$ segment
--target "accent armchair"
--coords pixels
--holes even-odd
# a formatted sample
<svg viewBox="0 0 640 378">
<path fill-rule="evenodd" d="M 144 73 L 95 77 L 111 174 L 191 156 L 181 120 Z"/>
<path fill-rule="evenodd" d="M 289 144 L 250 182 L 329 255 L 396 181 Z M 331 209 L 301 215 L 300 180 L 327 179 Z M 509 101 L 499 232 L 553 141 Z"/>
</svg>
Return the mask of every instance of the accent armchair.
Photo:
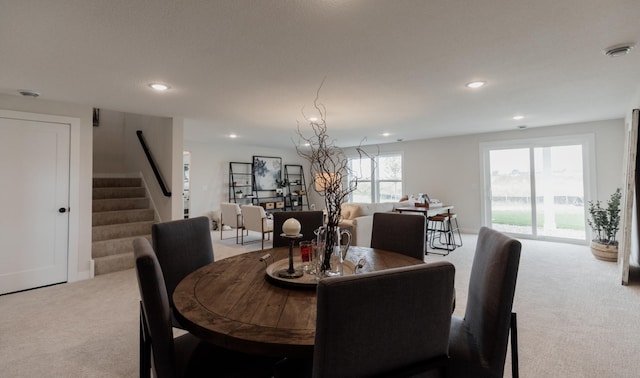
<svg viewBox="0 0 640 378">
<path fill-rule="evenodd" d="M 253 231 L 261 234 L 261 249 L 264 249 L 265 234 L 268 241 L 273 230 L 273 220 L 268 218 L 266 213 L 263 207 L 254 205 L 244 205 L 240 207 L 241 209 L 244 228 L 248 231 Z M 244 244 L 244 234 L 241 239 L 241 243 Z"/>
<path fill-rule="evenodd" d="M 221 203 L 221 214 L 220 225 L 221 241 L 223 238 L 223 232 L 224 226 L 228 226 L 236 230 L 236 245 L 239 242 L 240 234 L 244 232 L 243 221 L 240 205 L 236 203 Z"/>
</svg>

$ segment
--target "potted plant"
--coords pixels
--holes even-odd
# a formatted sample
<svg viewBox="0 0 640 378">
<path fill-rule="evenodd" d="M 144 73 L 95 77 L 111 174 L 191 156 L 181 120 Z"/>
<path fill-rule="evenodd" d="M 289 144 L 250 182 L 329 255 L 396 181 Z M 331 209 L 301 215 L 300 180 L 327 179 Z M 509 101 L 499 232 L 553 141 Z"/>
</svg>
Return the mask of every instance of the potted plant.
<svg viewBox="0 0 640 378">
<path fill-rule="evenodd" d="M 588 223 L 593 232 L 594 238 L 591 243 L 591 250 L 594 256 L 598 259 L 606 261 L 617 261 L 618 249 L 618 244 L 616 236 L 619 229 L 620 219 L 620 209 L 621 191 L 619 187 L 611 196 L 607 203 L 607 207 L 603 208 L 600 201 L 589 201 L 589 205 L 588 209 L 590 216 Z"/>
<path fill-rule="evenodd" d="M 236 194 L 236 197 L 240 199 L 241 198 L 243 198 L 243 194 L 242 190 L 237 190 L 235 194 Z"/>
</svg>

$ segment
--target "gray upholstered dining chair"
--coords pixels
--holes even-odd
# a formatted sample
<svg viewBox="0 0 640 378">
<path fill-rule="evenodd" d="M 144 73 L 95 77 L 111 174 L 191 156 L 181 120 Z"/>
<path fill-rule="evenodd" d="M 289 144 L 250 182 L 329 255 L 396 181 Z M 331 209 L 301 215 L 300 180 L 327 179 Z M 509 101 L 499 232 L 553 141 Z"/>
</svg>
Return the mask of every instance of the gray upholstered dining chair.
<svg viewBox="0 0 640 378">
<path fill-rule="evenodd" d="M 136 273 L 141 300 L 140 311 L 140 330 L 141 334 L 140 355 L 140 377 L 149 377 L 152 368 L 157 378 L 212 376 L 221 377 L 272 377 L 275 359 L 259 357 L 238 353 L 206 343 L 189 333 L 174 338 L 171 322 L 171 311 L 162 270 L 152 247 L 146 238 L 138 237 L 133 241 Z"/>
<path fill-rule="evenodd" d="M 512 343 L 511 348 L 513 377 L 518 377 L 517 354 L 517 345 L 515 335 L 515 313 L 512 312 L 512 308 L 521 251 L 521 242 L 491 228 L 482 227 L 479 232 L 469 283 L 468 296 L 464 318 L 452 317 L 449 350 L 450 359 L 447 371 L 447 377 L 503 377 L 509 335 L 510 329 L 512 334 Z"/>
<path fill-rule="evenodd" d="M 380 212 L 373 215 L 373 220 L 371 242 L 371 247 L 391 251 L 424 260 L 425 250 L 425 217 L 420 214 L 405 214 L 386 212 Z"/>
<path fill-rule="evenodd" d="M 273 213 L 273 227 L 274 231 L 273 240 L 273 247 L 289 246 L 290 240 L 281 236 L 282 232 L 282 226 L 285 221 L 290 218 L 295 218 L 301 223 L 301 229 L 300 233 L 304 236 L 299 241 L 308 240 L 313 240 L 315 237 L 314 230 L 322 226 L 324 222 L 324 215 L 322 211 L 318 210 L 311 210 L 309 211 L 298 211 L 276 212 Z"/>
<path fill-rule="evenodd" d="M 446 261 L 391 269 L 358 275 L 329 278 L 319 281 L 317 289 L 317 314 L 315 343 L 312 374 L 314 378 L 335 377 L 384 377 L 407 376 L 421 372 L 428 372 L 426 376 L 441 376 L 441 369 L 446 366 L 455 270 L 454 266 Z"/>
<path fill-rule="evenodd" d="M 170 305 L 173 312 L 173 292 L 180 281 L 189 274 L 203 266 L 214 262 L 214 255 L 210 231 L 209 219 L 205 216 L 158 223 L 152 226 L 152 236 L 153 248 L 162 269 Z M 175 327 L 184 328 L 174 316 L 172 316 L 172 323 Z"/>
</svg>

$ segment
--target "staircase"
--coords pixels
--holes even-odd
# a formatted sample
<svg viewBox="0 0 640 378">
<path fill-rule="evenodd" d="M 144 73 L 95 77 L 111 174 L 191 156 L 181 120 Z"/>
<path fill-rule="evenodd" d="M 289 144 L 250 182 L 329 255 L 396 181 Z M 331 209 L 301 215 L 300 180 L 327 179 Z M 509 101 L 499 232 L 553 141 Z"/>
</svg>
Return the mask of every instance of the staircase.
<svg viewBox="0 0 640 378">
<path fill-rule="evenodd" d="M 140 178 L 93 178 L 92 249 L 92 257 L 94 261 L 94 274 L 97 275 L 134 268 L 133 251 L 133 241 L 136 237 L 143 236 L 151 241 L 151 227 L 155 222 L 154 210 L 150 206 L 150 202 Z"/>
</svg>

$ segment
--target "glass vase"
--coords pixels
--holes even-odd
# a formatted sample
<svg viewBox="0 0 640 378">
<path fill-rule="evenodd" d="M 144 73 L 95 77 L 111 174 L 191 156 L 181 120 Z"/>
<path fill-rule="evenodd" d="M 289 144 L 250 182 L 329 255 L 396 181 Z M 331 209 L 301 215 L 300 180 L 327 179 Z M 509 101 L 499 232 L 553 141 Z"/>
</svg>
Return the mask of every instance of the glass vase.
<svg viewBox="0 0 640 378">
<path fill-rule="evenodd" d="M 343 262 L 346 257 L 347 252 L 351 242 L 351 233 L 346 230 L 340 230 L 339 226 L 335 225 L 326 225 L 319 228 L 314 232 L 317 236 L 317 244 L 324 244 L 324 250 L 319 271 L 319 276 L 341 276 L 343 273 Z"/>
</svg>

